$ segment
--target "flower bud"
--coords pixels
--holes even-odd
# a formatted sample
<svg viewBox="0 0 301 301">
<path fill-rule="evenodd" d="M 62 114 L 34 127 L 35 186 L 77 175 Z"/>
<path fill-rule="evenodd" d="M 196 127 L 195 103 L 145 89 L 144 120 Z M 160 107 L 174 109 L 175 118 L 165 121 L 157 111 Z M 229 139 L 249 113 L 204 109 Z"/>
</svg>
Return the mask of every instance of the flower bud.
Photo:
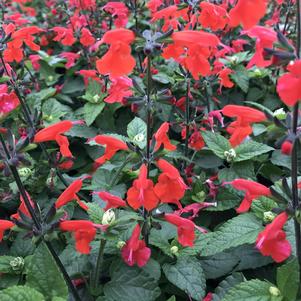
<svg viewBox="0 0 301 301">
<path fill-rule="evenodd" d="M 283 142 L 281 146 L 281 153 L 285 155 L 289 155 L 287 156 L 291 155 L 293 147 L 293 143 L 291 141 L 287 140 Z"/>
<path fill-rule="evenodd" d="M 145 139 L 145 138 L 144 134 L 140 133 L 138 134 L 133 138 L 133 142 L 135 142 L 139 143 L 144 141 Z"/>
<path fill-rule="evenodd" d="M 263 216 L 264 214 L 263 219 L 264 223 L 271 223 L 274 219 L 276 217 L 276 213 L 275 215 L 272 211 L 266 211 L 268 212 L 264 212 Z"/>
<path fill-rule="evenodd" d="M 24 263 L 25 263 L 23 258 L 21 257 L 16 257 L 9 262 L 9 263 L 12 269 L 12 270 L 17 271 L 21 271 L 23 269 L 24 265 Z"/>
<path fill-rule="evenodd" d="M 32 173 L 31 169 L 29 168 L 23 167 L 25 168 L 22 168 L 18 169 L 18 172 L 21 177 L 29 177 Z"/>
<path fill-rule="evenodd" d="M 176 246 L 173 246 L 170 248 L 170 252 L 174 255 L 177 255 L 179 250 L 180 249 Z"/>
<path fill-rule="evenodd" d="M 280 296 L 281 294 L 280 290 L 276 287 L 272 286 L 269 288 L 270 295 L 271 294 L 273 296 Z"/>
<path fill-rule="evenodd" d="M 225 157 L 227 162 L 232 162 L 235 157 L 236 157 L 236 153 L 234 149 L 230 149 L 229 151 L 225 151 L 224 154 Z"/>
<path fill-rule="evenodd" d="M 99 95 L 94 95 L 93 97 L 93 101 L 96 103 L 99 101 L 100 97 Z"/>
<path fill-rule="evenodd" d="M 286 113 L 283 108 L 279 108 L 281 109 L 278 109 L 273 112 L 273 116 L 280 120 L 282 120 L 286 118 Z"/>
<path fill-rule="evenodd" d="M 124 241 L 118 241 L 117 243 L 117 247 L 118 249 L 122 249 L 126 244 L 126 242 Z"/>
<path fill-rule="evenodd" d="M 107 210 L 103 215 L 102 220 L 102 224 L 104 225 L 108 225 L 112 224 L 115 220 L 115 214 L 113 210 L 111 209 Z"/>
</svg>

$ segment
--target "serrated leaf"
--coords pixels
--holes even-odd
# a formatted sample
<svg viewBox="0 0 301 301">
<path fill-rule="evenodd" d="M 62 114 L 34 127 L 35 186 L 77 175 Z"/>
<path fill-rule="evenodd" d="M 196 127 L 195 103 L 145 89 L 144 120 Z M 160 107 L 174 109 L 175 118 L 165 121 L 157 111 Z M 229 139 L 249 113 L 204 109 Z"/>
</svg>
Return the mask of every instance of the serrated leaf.
<svg viewBox="0 0 301 301">
<path fill-rule="evenodd" d="M 232 181 L 238 178 L 250 179 L 255 180 L 256 176 L 254 170 L 254 165 L 252 161 L 244 161 L 240 162 L 234 163 L 228 168 L 224 168 L 220 170 L 218 174 L 218 178 L 222 181 Z"/>
<path fill-rule="evenodd" d="M 283 296 L 275 296 L 270 293 L 270 288 L 273 287 L 277 289 L 274 285 L 268 282 L 263 281 L 256 279 L 248 281 L 242 282 L 230 289 L 221 301 L 243 301 L 241 300 L 248 301 L 279 301 L 283 300 Z"/>
<path fill-rule="evenodd" d="M 202 133 L 202 137 L 204 138 L 205 142 L 209 149 L 213 151 L 217 156 L 223 159 L 225 158 L 225 154 L 224 156 L 225 151 L 228 151 L 232 148 L 229 142 L 226 138 L 221 135 L 217 133 L 213 133 L 209 131 L 205 131 L 203 132 Z"/>
<path fill-rule="evenodd" d="M 87 125 L 88 126 L 90 126 L 95 120 L 98 116 L 103 110 L 105 106 L 105 103 L 99 103 L 95 104 L 91 103 L 86 103 L 84 106 L 84 118 Z"/>
<path fill-rule="evenodd" d="M 1 291 L 0 292 L 0 300 L 3 301 L 45 301 L 45 299 L 41 293 L 34 289 L 30 287 L 26 286 L 13 286 L 8 288 Z"/>
<path fill-rule="evenodd" d="M 47 248 L 44 243 L 41 243 L 34 253 L 28 265 L 27 270 L 27 285 L 36 289 L 42 293 L 46 298 L 46 300 L 51 300 L 55 296 L 66 298 L 68 294 L 68 290 L 63 277 L 60 272 L 51 254 Z"/>
<path fill-rule="evenodd" d="M 275 149 L 271 147 L 261 143 L 256 142 L 256 141 L 251 140 L 241 144 L 237 147 L 235 148 L 236 156 L 233 161 L 238 162 L 248 160 L 260 155 L 268 152 L 273 150 Z"/>
<path fill-rule="evenodd" d="M 128 124 L 127 128 L 127 132 L 128 136 L 133 143 L 138 146 L 142 149 L 145 148 L 146 145 L 147 127 L 146 123 L 141 119 L 137 117 L 136 117 Z"/>
<path fill-rule="evenodd" d="M 284 300 L 287 301 L 295 300 L 296 299 L 300 283 L 299 281 L 300 277 L 299 272 L 299 266 L 298 262 L 296 258 L 293 258 L 293 259 L 284 264 L 277 269 L 277 285 L 281 292 L 284 297 Z"/>
<path fill-rule="evenodd" d="M 65 105 L 62 105 L 60 102 L 53 98 L 49 98 L 51 99 L 46 100 L 42 106 L 43 116 L 45 126 L 47 126 L 55 123 L 60 121 L 60 118 L 67 114 L 71 112 L 71 108 Z"/>
<path fill-rule="evenodd" d="M 15 257 L 11 256 L 0 256 L 0 273 L 11 273 L 13 272 L 12 267 L 10 264 L 11 261 L 15 259 Z"/>
<path fill-rule="evenodd" d="M 272 199 L 264 196 L 261 196 L 260 198 L 253 200 L 251 207 L 252 210 L 258 218 L 263 219 L 264 217 L 264 213 L 270 211 L 274 208 L 277 208 L 278 206 L 276 202 Z"/>
<path fill-rule="evenodd" d="M 243 92 L 247 93 L 249 88 L 249 77 L 248 72 L 241 64 L 234 69 L 235 72 L 230 75 L 231 79 L 240 87 Z"/>
<path fill-rule="evenodd" d="M 206 282 L 202 267 L 200 263 L 196 258 L 192 257 L 179 257 L 176 264 L 163 264 L 163 270 L 165 275 L 170 282 L 182 290 L 191 298 L 195 300 L 201 300 L 205 295 Z"/>
<path fill-rule="evenodd" d="M 124 265 L 126 264 L 121 263 L 113 272 L 111 276 L 111 280 L 104 285 L 104 293 L 106 297 L 110 300 L 119 301 L 119 300 L 126 301 L 154 301 L 161 293 L 156 280 L 144 270 L 137 267 L 131 267 Z"/>
<path fill-rule="evenodd" d="M 86 203 L 86 204 L 88 207 L 87 214 L 88 212 L 89 218 L 92 222 L 93 220 L 93 223 L 100 224 L 102 223 L 102 219 L 104 212 L 104 211 L 100 206 L 99 204 L 95 203 Z"/>
</svg>

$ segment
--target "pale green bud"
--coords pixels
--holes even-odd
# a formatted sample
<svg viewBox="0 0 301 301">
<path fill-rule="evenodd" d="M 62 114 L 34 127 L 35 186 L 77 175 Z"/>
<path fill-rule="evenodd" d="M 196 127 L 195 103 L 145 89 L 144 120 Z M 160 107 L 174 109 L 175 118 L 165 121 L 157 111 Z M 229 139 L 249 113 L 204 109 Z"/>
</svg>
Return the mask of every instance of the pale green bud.
<svg viewBox="0 0 301 301">
<path fill-rule="evenodd" d="M 272 286 L 269 288 L 270 295 L 271 294 L 273 296 L 280 296 L 281 294 L 280 290 L 276 287 Z"/>
<path fill-rule="evenodd" d="M 102 219 L 102 224 L 104 225 L 108 225 L 112 224 L 115 220 L 115 214 L 113 210 L 111 209 L 110 209 L 105 212 L 104 213 Z"/>
<path fill-rule="evenodd" d="M 23 258 L 21 257 L 15 257 L 14 259 L 9 262 L 10 266 L 11 266 L 12 270 L 17 271 L 21 271 L 23 269 L 24 265 L 24 263 L 25 263 Z"/>
</svg>

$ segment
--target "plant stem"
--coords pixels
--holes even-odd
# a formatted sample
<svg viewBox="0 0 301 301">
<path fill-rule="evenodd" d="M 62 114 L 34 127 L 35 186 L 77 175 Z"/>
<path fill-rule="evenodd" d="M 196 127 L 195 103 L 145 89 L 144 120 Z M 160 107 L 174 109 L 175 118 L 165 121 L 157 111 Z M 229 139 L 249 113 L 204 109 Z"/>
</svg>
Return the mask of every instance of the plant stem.
<svg viewBox="0 0 301 301">
<path fill-rule="evenodd" d="M 189 95 L 190 85 L 190 80 L 188 77 L 186 80 L 186 85 L 187 85 L 186 89 L 185 106 L 185 125 L 186 129 L 185 136 L 185 144 L 184 153 L 185 157 L 187 157 L 189 148 L 188 149 L 189 139 L 189 131 L 190 113 Z M 184 168 L 186 164 L 186 160 L 184 163 Z"/>
<path fill-rule="evenodd" d="M 146 120 L 147 126 L 147 144 L 146 149 L 147 169 L 147 177 L 149 176 L 150 162 L 150 155 L 151 157 L 150 150 L 151 143 L 152 129 L 152 113 L 151 94 L 151 86 L 152 82 L 151 71 L 151 58 L 149 55 L 147 58 L 147 104 L 146 102 L 147 108 L 147 122 Z"/>
</svg>

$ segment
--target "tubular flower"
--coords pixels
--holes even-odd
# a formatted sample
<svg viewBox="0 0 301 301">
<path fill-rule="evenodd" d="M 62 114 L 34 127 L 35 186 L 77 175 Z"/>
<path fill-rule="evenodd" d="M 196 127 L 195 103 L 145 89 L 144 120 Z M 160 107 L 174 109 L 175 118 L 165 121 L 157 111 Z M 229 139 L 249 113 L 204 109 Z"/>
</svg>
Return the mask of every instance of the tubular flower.
<svg viewBox="0 0 301 301">
<path fill-rule="evenodd" d="M 147 176 L 147 168 L 145 164 L 143 164 L 140 169 L 140 171 L 138 179 L 134 180 L 133 185 L 128 191 L 127 194 L 127 200 L 129 204 L 132 208 L 136 210 L 143 206 L 145 209 L 149 211 L 154 209 L 158 204 L 159 200 L 154 191 L 153 183 L 152 180 L 148 179 Z"/>
<path fill-rule="evenodd" d="M 170 223 L 176 226 L 178 235 L 178 240 L 181 245 L 185 247 L 190 246 L 188 247 L 193 247 L 194 243 L 195 235 L 194 229 L 195 227 L 194 223 L 190 220 L 181 217 L 176 214 L 165 214 L 165 220 Z"/>
<path fill-rule="evenodd" d="M 238 0 L 238 1 L 236 5 L 233 9 L 231 9 L 229 14 L 230 20 L 230 25 L 231 27 L 235 27 L 241 24 L 242 24 L 243 28 L 245 29 L 249 29 L 257 24 L 264 15 L 265 15 L 267 6 L 267 0 Z"/>
<path fill-rule="evenodd" d="M 172 165 L 163 159 L 158 159 L 157 166 L 161 169 L 163 173 L 158 177 L 158 182 L 155 186 L 154 190 L 156 194 L 163 203 L 172 203 L 176 204 L 179 208 L 183 208 L 179 200 L 184 196 L 185 190 L 189 188 L 184 182 L 178 170 Z"/>
<path fill-rule="evenodd" d="M 216 47 L 220 42 L 218 38 L 213 34 L 202 31 L 184 30 L 179 32 L 174 32 L 171 37 L 174 43 L 167 46 L 163 51 L 162 56 L 166 59 L 173 58 L 187 69 L 192 75 L 194 79 L 198 80 L 200 75 L 205 76 L 210 73 L 210 65 L 208 59 L 211 54 L 211 48 Z"/>
<path fill-rule="evenodd" d="M 128 97 L 133 95 L 133 91 L 129 89 L 133 86 L 132 81 L 130 78 L 123 76 L 122 77 L 112 78 L 112 83 L 109 89 L 108 90 L 109 95 L 104 99 L 105 102 L 110 103 L 123 103 L 124 97 Z"/>
<path fill-rule="evenodd" d="M 59 56 L 65 59 L 66 59 L 67 62 L 65 66 L 66 68 L 70 68 L 74 66 L 75 65 L 75 61 L 80 58 L 80 54 L 79 53 L 67 52 L 63 52 L 59 54 Z"/>
<path fill-rule="evenodd" d="M 79 198 L 76 194 L 77 193 L 81 190 L 83 182 L 84 179 L 77 179 L 66 188 L 64 192 L 60 195 L 55 204 L 56 208 L 58 209 L 65 205 L 73 200 L 76 200 L 80 207 L 85 210 L 88 210 L 88 206 L 81 202 Z"/>
<path fill-rule="evenodd" d="M 92 45 L 94 44 L 96 40 L 95 39 L 91 33 L 89 29 L 85 28 L 84 27 L 81 31 L 81 35 L 80 42 L 83 46 L 87 47 Z"/>
<path fill-rule="evenodd" d="M 106 146 L 104 154 L 102 156 L 95 160 L 95 162 L 99 164 L 103 164 L 108 160 L 109 160 L 114 156 L 117 151 L 122 150 L 128 150 L 126 143 L 116 138 L 110 136 L 102 135 L 98 135 L 91 140 L 93 140 L 98 144 Z"/>
<path fill-rule="evenodd" d="M 57 34 L 55 38 L 52 40 L 60 42 L 65 46 L 71 46 L 76 42 L 76 38 L 74 37 L 74 33 L 72 29 L 64 28 L 66 27 L 62 27 L 56 26 L 58 27 L 53 27 L 52 30 Z"/>
<path fill-rule="evenodd" d="M 106 211 L 112 208 L 126 207 L 126 202 L 119 197 L 111 194 L 107 192 L 103 191 L 99 192 L 95 192 L 101 199 L 107 203 L 105 208 L 103 209 Z"/>
<path fill-rule="evenodd" d="M 96 67 L 100 74 L 109 74 L 111 78 L 127 75 L 132 71 L 135 66 L 136 62 L 133 56 L 131 56 L 131 48 L 129 44 L 134 41 L 135 37 L 134 33 L 130 30 L 121 28 L 107 31 L 104 35 L 100 43 L 105 43 L 110 45 L 110 47 L 106 54 L 100 59 L 96 60 Z"/>
<path fill-rule="evenodd" d="M 218 73 L 218 74 L 220 82 L 220 90 L 221 88 L 222 87 L 231 88 L 235 85 L 234 84 L 229 77 L 229 75 L 235 73 L 234 71 L 229 68 L 225 68 Z"/>
<path fill-rule="evenodd" d="M 82 124 L 82 122 L 80 121 L 73 121 L 65 120 L 52 125 L 39 131 L 35 136 L 34 138 L 34 142 L 37 143 L 45 142 L 50 141 L 56 141 L 60 148 L 60 153 L 61 151 L 62 156 L 67 157 L 73 157 L 73 156 L 69 148 L 69 142 L 66 136 L 61 135 L 68 131 L 76 124 Z"/>
<path fill-rule="evenodd" d="M 264 113 L 258 110 L 251 108 L 243 106 L 235 105 L 226 105 L 222 110 L 223 115 L 230 117 L 234 117 L 238 118 L 228 126 L 227 131 L 231 136 L 229 141 L 233 147 L 238 145 L 248 136 L 253 132 L 251 124 L 255 122 L 260 122 L 266 120 L 266 117 Z"/>
<path fill-rule="evenodd" d="M 157 151 L 161 146 L 163 143 L 164 149 L 171 151 L 172 151 L 176 150 L 176 146 L 172 144 L 171 143 L 167 135 L 167 134 L 169 130 L 169 124 L 168 122 L 164 122 L 160 127 L 155 134 L 156 143 L 155 147 L 155 151 Z"/>
<path fill-rule="evenodd" d="M 277 92 L 279 95 L 281 100 L 288 106 L 293 106 L 299 101 L 301 101 L 301 88 L 300 90 L 301 84 L 301 60 L 297 60 L 293 63 L 288 65 L 286 69 L 290 72 L 283 74 L 278 80 L 277 87 Z"/>
<path fill-rule="evenodd" d="M 0 220 L 0 243 L 2 240 L 4 235 L 4 231 L 10 229 L 14 226 L 14 223 L 10 221 L 6 220 Z"/>
<path fill-rule="evenodd" d="M 25 215 L 29 217 L 31 217 L 29 212 L 25 204 L 24 198 L 20 194 L 20 201 L 21 203 L 18 209 L 18 212 L 12 215 L 11 214 L 11 218 L 19 220 L 20 218 L 19 212 L 21 212 Z M 26 192 L 27 197 L 29 200 L 32 207 L 33 209 L 35 206 L 35 205 L 33 201 L 31 199 L 30 195 Z"/>
<path fill-rule="evenodd" d="M 128 21 L 129 10 L 123 2 L 108 2 L 103 8 L 103 10 L 112 15 L 112 16 L 114 20 L 114 24 L 117 28 L 124 27 L 125 27 Z"/>
<path fill-rule="evenodd" d="M 131 237 L 122 248 L 121 253 L 122 257 L 126 264 L 130 266 L 132 266 L 136 264 L 140 267 L 146 265 L 150 257 L 151 253 L 151 249 L 147 247 L 146 248 L 146 244 L 144 240 L 139 240 L 139 238 L 141 231 L 139 224 L 137 224 L 134 229 Z"/>
<path fill-rule="evenodd" d="M 236 179 L 229 183 L 230 184 L 235 188 L 235 189 L 244 191 L 245 195 L 243 200 L 239 207 L 239 208 L 236 209 L 237 213 L 242 213 L 248 211 L 251 206 L 253 200 L 261 196 L 267 196 L 271 195 L 270 189 L 263 185 L 256 182 L 250 180 L 240 179 Z"/>
<path fill-rule="evenodd" d="M 107 227 L 101 225 L 95 224 L 90 221 L 86 220 L 78 220 L 74 221 L 62 221 L 59 226 L 62 231 L 65 231 L 74 232 L 75 244 L 76 250 L 80 253 L 85 254 L 89 254 L 91 249 L 90 244 L 91 241 L 95 238 L 96 232 L 96 228 L 99 228 L 104 231 Z"/>
<path fill-rule="evenodd" d="M 292 249 L 290 244 L 286 237 L 286 233 L 282 229 L 288 219 L 288 216 L 286 212 L 283 212 L 274 219 L 272 223 L 267 225 L 263 231 L 259 233 L 256 242 L 256 246 L 263 256 L 272 256 L 273 260 L 279 263 L 283 261 L 289 257 L 291 253 Z"/>
<path fill-rule="evenodd" d="M 1 86 L 0 84 L 0 118 L 4 117 L 6 115 L 19 106 L 19 102 L 18 98 L 14 92 L 12 92 L 8 93 L 8 87 L 6 84 L 2 84 Z"/>
</svg>

